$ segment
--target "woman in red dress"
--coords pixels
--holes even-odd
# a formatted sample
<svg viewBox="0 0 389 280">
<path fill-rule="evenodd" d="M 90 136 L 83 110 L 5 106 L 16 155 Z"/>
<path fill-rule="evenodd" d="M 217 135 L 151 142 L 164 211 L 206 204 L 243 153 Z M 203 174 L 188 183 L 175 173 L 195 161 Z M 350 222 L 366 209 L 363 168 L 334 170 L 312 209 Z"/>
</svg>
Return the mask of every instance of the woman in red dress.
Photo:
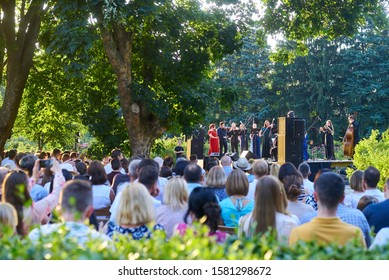
<svg viewBox="0 0 389 280">
<path fill-rule="evenodd" d="M 208 154 L 209 155 L 212 153 L 219 153 L 219 139 L 217 135 L 216 129 L 215 128 L 215 124 L 211 123 L 209 126 L 209 132 L 208 130 L 209 140 L 210 146 Z"/>
</svg>

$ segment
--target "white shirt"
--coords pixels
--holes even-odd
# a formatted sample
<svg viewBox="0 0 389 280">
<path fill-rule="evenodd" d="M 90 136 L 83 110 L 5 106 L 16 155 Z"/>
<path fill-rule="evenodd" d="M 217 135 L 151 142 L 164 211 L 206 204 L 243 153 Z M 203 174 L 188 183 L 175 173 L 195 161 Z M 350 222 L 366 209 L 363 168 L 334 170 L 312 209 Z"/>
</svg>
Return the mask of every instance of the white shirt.
<svg viewBox="0 0 389 280">
<path fill-rule="evenodd" d="M 389 244 L 389 227 L 384 227 L 386 228 L 382 228 L 377 234 L 373 242 L 369 248 L 370 249 L 372 249 L 378 246 L 384 246 L 388 244 Z"/>
<path fill-rule="evenodd" d="M 99 209 L 104 208 L 110 205 L 111 205 L 110 195 L 111 189 L 109 186 L 105 185 L 94 185 L 92 186 L 93 196 L 93 208 L 95 209 Z"/>
<path fill-rule="evenodd" d="M 314 192 L 314 183 L 310 181 L 309 181 L 308 177 L 307 179 L 303 179 L 303 185 L 305 190 L 307 191 L 304 191 L 308 194 L 313 194 Z"/>
<path fill-rule="evenodd" d="M 255 201 L 255 195 L 256 185 L 258 181 L 258 179 L 254 179 L 249 185 L 249 188 L 248 193 L 246 197 L 254 201 Z"/>
<path fill-rule="evenodd" d="M 111 162 L 109 163 L 108 164 L 104 166 L 104 168 L 106 172 L 106 174 L 108 174 L 112 172 L 113 170 L 111 164 Z M 120 173 L 125 174 L 126 174 L 124 168 L 121 168 L 120 171 Z"/>
<path fill-rule="evenodd" d="M 377 189 L 366 189 L 364 193 L 366 194 L 364 195 L 367 195 L 372 196 L 377 198 L 379 202 L 381 202 L 385 200 L 384 194 L 380 190 L 376 188 Z"/>
<path fill-rule="evenodd" d="M 11 170 L 15 170 L 17 167 L 15 161 L 10 159 L 8 157 L 6 158 L 1 162 L 1 166 L 9 168 Z"/>
</svg>

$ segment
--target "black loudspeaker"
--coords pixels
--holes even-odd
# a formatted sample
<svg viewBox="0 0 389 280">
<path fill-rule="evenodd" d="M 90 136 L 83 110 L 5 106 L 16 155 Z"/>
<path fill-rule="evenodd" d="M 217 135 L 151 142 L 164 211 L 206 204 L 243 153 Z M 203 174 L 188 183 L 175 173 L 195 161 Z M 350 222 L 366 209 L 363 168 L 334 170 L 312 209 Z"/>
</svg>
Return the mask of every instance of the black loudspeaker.
<svg viewBox="0 0 389 280">
<path fill-rule="evenodd" d="M 279 133 L 277 141 L 278 143 L 278 161 L 280 165 L 286 162 L 290 162 L 294 164 L 297 169 L 299 165 L 303 160 L 303 144 L 305 133 L 305 120 L 301 118 L 290 118 L 280 117 L 278 123 L 279 129 Z"/>
<path fill-rule="evenodd" d="M 233 162 L 234 160 L 234 162 L 239 160 L 239 155 L 237 153 L 233 153 L 229 155 L 232 160 Z"/>
<path fill-rule="evenodd" d="M 191 139 L 190 151 L 190 155 L 194 154 L 198 156 L 196 157 L 199 159 L 203 159 L 204 157 L 203 152 L 204 154 L 204 146 L 203 141 L 195 139 L 193 139 L 192 141 Z"/>
</svg>

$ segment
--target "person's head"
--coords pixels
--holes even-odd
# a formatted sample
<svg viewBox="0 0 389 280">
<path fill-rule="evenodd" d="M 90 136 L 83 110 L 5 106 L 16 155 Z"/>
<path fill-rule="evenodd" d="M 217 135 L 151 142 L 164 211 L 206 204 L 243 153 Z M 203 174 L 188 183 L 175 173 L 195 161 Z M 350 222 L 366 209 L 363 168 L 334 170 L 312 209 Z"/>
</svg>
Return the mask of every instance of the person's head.
<svg viewBox="0 0 389 280">
<path fill-rule="evenodd" d="M 215 129 L 215 125 L 216 124 L 212 123 L 209 125 L 209 129 L 213 129 L 211 130 Z"/>
<path fill-rule="evenodd" d="M 219 127 L 224 128 L 225 127 L 225 123 L 226 122 L 222 121 L 219 123 Z"/>
<path fill-rule="evenodd" d="M 230 157 L 228 155 L 224 155 L 221 159 L 221 165 L 224 166 L 231 166 L 232 161 Z"/>
<path fill-rule="evenodd" d="M 184 176 L 184 172 L 186 168 L 189 164 L 189 161 L 185 160 L 179 160 L 181 161 L 177 161 L 173 170 L 176 175 L 179 176 Z"/>
<path fill-rule="evenodd" d="M 163 159 L 160 157 L 158 156 L 153 159 L 153 160 L 158 163 L 159 168 L 161 168 L 163 164 Z"/>
<path fill-rule="evenodd" d="M 184 172 L 184 179 L 185 179 L 187 183 L 200 183 L 202 180 L 202 172 L 201 167 L 196 164 L 189 164 L 185 167 Z"/>
<path fill-rule="evenodd" d="M 316 181 L 321 175 L 322 174 L 330 172 L 332 172 L 332 170 L 328 168 L 323 168 L 319 170 L 316 174 L 314 180 L 315 183 Z"/>
<path fill-rule="evenodd" d="M 255 123 L 253 123 L 252 128 L 256 129 L 257 128 L 257 124 Z"/>
<path fill-rule="evenodd" d="M 36 156 L 32 155 L 26 155 L 21 159 L 19 163 L 20 167 L 23 171 L 27 172 L 28 176 L 31 177 L 33 173 L 33 168 L 35 164 L 35 161 L 39 159 Z"/>
<path fill-rule="evenodd" d="M 267 127 L 270 125 L 270 121 L 269 120 L 265 120 L 264 123 L 265 124 L 262 126 Z"/>
<path fill-rule="evenodd" d="M 18 218 L 16 210 L 12 204 L 5 202 L 0 202 L 0 236 L 1 238 L 3 231 L 4 233 L 5 228 L 11 229 L 14 233 L 16 232 L 16 228 L 18 223 Z"/>
<path fill-rule="evenodd" d="M 181 209 L 186 209 L 189 195 L 188 192 L 187 184 L 185 180 L 181 178 L 171 178 L 165 186 L 163 197 L 163 201 L 165 205 L 169 205 L 172 209 L 176 210 Z"/>
<path fill-rule="evenodd" d="M 253 219 L 256 223 L 255 233 L 262 233 L 266 232 L 269 228 L 276 229 L 276 212 L 285 213 L 284 195 L 281 189 L 280 182 L 273 176 L 267 175 L 258 179 L 256 186 L 255 195 L 255 205 L 253 211 Z"/>
<path fill-rule="evenodd" d="M 68 161 L 69 159 L 70 161 L 70 153 L 68 153 L 64 152 L 61 157 L 61 161 L 64 162 Z"/>
<path fill-rule="evenodd" d="M 239 128 L 243 130 L 245 129 L 245 124 L 244 123 L 240 123 Z"/>
<path fill-rule="evenodd" d="M 56 158 L 58 160 L 59 160 L 61 153 L 60 149 L 56 148 L 54 148 L 51 154 L 52 154 L 52 156 Z"/>
<path fill-rule="evenodd" d="M 140 170 L 141 169 L 146 166 L 152 166 L 158 169 L 159 171 L 159 164 L 155 161 L 152 159 L 143 159 L 139 162 L 137 170 L 138 175 Z"/>
<path fill-rule="evenodd" d="M 279 180 L 282 182 L 285 176 L 292 175 L 302 176 L 296 168 L 291 162 L 285 162 L 285 163 L 281 165 L 278 176 Z"/>
<path fill-rule="evenodd" d="M 159 174 L 159 168 L 155 166 L 147 165 L 146 165 L 139 170 L 138 177 L 138 182 L 144 185 L 148 190 L 151 195 L 155 195 L 154 194 L 157 190 L 157 185 Z"/>
<path fill-rule="evenodd" d="M 127 158 L 123 157 L 120 161 L 120 164 L 122 168 L 123 168 L 125 173 L 128 174 L 129 172 L 129 166 L 130 162 Z"/>
<path fill-rule="evenodd" d="M 10 160 L 15 160 L 16 154 L 17 156 L 17 150 L 15 149 L 13 149 L 9 151 L 8 156 Z"/>
<path fill-rule="evenodd" d="M 129 174 L 133 181 L 137 179 L 138 177 L 137 171 L 139 164 L 141 161 L 141 159 L 133 159 L 129 164 Z"/>
<path fill-rule="evenodd" d="M 117 158 L 120 160 L 124 157 L 122 151 L 120 149 L 116 148 L 114 148 L 111 152 L 111 157 L 112 159 Z"/>
<path fill-rule="evenodd" d="M 351 124 L 354 120 L 354 115 L 350 114 L 348 117 L 349 124 L 350 122 Z"/>
<path fill-rule="evenodd" d="M 75 165 L 76 169 L 80 176 L 81 175 L 85 175 L 87 172 L 87 166 L 84 162 L 80 161 L 81 162 L 77 162 Z"/>
<path fill-rule="evenodd" d="M 90 216 L 93 212 L 93 197 L 92 188 L 90 182 L 83 180 L 71 180 L 66 182 L 61 191 L 59 202 L 61 208 L 61 212 L 62 216 L 65 221 L 83 221 Z"/>
<path fill-rule="evenodd" d="M 32 204 L 32 200 L 28 190 L 28 178 L 27 174 L 23 171 L 19 170 L 15 170 L 8 173 L 5 178 L 2 187 L 2 202 L 7 202 L 13 205 L 17 212 L 18 221 L 17 228 L 17 233 L 22 236 L 26 236 L 28 229 L 24 227 L 23 218 L 24 220 L 24 207 Z"/>
<path fill-rule="evenodd" d="M 231 123 L 231 128 L 234 129 L 236 128 L 236 123 L 234 122 Z"/>
<path fill-rule="evenodd" d="M 380 171 L 376 168 L 372 166 L 370 166 L 364 171 L 363 175 L 363 179 L 365 186 L 365 188 L 376 188 L 380 179 Z"/>
<path fill-rule="evenodd" d="M 296 117 L 295 116 L 295 112 L 294 111 L 290 111 L 287 113 L 287 117 L 292 118 Z"/>
<path fill-rule="evenodd" d="M 366 207 L 371 204 L 377 203 L 379 202 L 377 198 L 373 196 L 366 195 L 361 197 L 358 203 L 357 208 L 358 209 L 361 211 L 363 211 L 365 208 Z"/>
<path fill-rule="evenodd" d="M 191 193 L 189 197 L 188 205 L 188 209 L 184 217 L 184 220 L 187 224 L 188 220 L 188 216 L 190 215 L 193 221 L 198 221 L 205 217 L 206 219 L 204 223 L 209 227 L 211 233 L 213 233 L 218 229 L 218 225 L 221 220 L 221 209 L 219 205 L 216 197 L 213 192 L 205 188 L 197 187 Z"/>
<path fill-rule="evenodd" d="M 174 164 L 174 158 L 171 156 L 166 156 L 163 161 L 163 166 L 168 166 L 166 167 L 172 168 Z"/>
<path fill-rule="evenodd" d="M 269 175 L 274 176 L 276 178 L 278 178 L 280 167 L 281 166 L 277 163 L 271 163 L 269 166 Z"/>
<path fill-rule="evenodd" d="M 208 174 L 210 170 L 214 167 L 219 166 L 218 162 L 216 160 L 212 159 L 207 163 L 207 164 L 204 169 L 207 173 Z"/>
<path fill-rule="evenodd" d="M 114 158 L 111 160 L 111 164 L 112 170 L 117 172 L 120 171 L 121 167 L 121 160 L 120 162 L 119 158 Z"/>
<path fill-rule="evenodd" d="M 255 160 L 252 165 L 252 169 L 253 173 L 257 179 L 263 176 L 268 174 L 268 168 L 269 170 L 268 164 L 265 160 L 261 159 L 257 160 Z"/>
<path fill-rule="evenodd" d="M 314 183 L 314 187 L 315 193 L 314 191 L 315 200 L 318 201 L 318 207 L 321 207 L 332 210 L 336 210 L 339 203 L 343 201 L 344 197 L 345 185 L 343 178 L 339 175 L 333 172 L 327 172 L 321 174 L 318 179 Z"/>
<path fill-rule="evenodd" d="M 289 176 L 285 176 L 283 181 L 282 182 L 284 187 L 285 193 L 289 201 L 297 201 L 298 198 L 302 192 L 302 187 L 303 181 L 301 177 L 302 176 L 292 175 L 287 175 Z"/>
<path fill-rule="evenodd" d="M 98 185 L 105 184 L 107 181 L 108 180 L 106 172 L 103 165 L 100 161 L 95 160 L 91 162 L 88 168 L 87 173 L 90 177 L 90 179 L 93 185 Z"/>
<path fill-rule="evenodd" d="M 249 188 L 249 184 L 247 176 L 244 172 L 238 169 L 236 169 L 229 173 L 226 183 L 226 192 L 228 196 L 239 195 L 247 196 Z"/>
<path fill-rule="evenodd" d="M 189 161 L 192 163 L 196 163 L 197 165 L 198 159 L 198 158 L 196 154 L 191 154 L 193 155 L 190 155 Z"/>
<path fill-rule="evenodd" d="M 147 224 L 155 220 L 155 214 L 152 200 L 149 193 L 147 189 L 143 184 L 139 183 L 131 183 L 124 187 L 118 207 L 118 210 L 115 219 L 117 225 L 142 225 Z"/>
<path fill-rule="evenodd" d="M 350 184 L 350 188 L 354 190 L 354 191 L 363 192 L 364 190 L 363 182 L 362 181 L 363 175 L 363 171 L 359 170 L 355 170 L 350 177 L 349 184 Z"/>
<path fill-rule="evenodd" d="M 168 178 L 168 179 L 172 177 L 173 175 L 172 169 L 166 166 L 162 166 L 160 170 L 159 176 L 164 178 Z"/>
<path fill-rule="evenodd" d="M 298 167 L 298 171 L 300 172 L 304 179 L 307 179 L 310 174 L 311 174 L 310 167 L 306 162 L 302 162 Z"/>
<path fill-rule="evenodd" d="M 14 161 L 18 168 L 22 168 L 20 166 L 20 162 L 23 157 L 27 155 L 26 153 L 18 153 L 16 156 Z"/>
<path fill-rule="evenodd" d="M 328 120 L 327 119 L 326 124 L 328 127 L 332 127 L 332 121 L 330 120 Z"/>
<path fill-rule="evenodd" d="M 78 156 L 76 152 L 71 152 L 70 155 L 70 159 L 73 161 L 77 160 Z"/>
<path fill-rule="evenodd" d="M 225 173 L 222 167 L 220 166 L 215 166 L 211 168 L 207 176 L 206 181 L 206 185 L 212 187 L 224 187 L 226 183 L 227 178 Z"/>
</svg>

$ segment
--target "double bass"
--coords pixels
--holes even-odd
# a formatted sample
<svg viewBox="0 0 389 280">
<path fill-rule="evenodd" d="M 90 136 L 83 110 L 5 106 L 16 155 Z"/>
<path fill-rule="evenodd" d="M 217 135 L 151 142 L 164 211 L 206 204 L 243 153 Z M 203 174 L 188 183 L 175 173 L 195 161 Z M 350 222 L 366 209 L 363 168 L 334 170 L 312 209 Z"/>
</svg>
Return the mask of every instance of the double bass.
<svg viewBox="0 0 389 280">
<path fill-rule="evenodd" d="M 344 156 L 346 156 L 353 157 L 354 151 L 354 128 L 352 124 L 349 124 L 349 125 L 346 131 L 345 135 L 343 139 L 343 148 Z"/>
</svg>

